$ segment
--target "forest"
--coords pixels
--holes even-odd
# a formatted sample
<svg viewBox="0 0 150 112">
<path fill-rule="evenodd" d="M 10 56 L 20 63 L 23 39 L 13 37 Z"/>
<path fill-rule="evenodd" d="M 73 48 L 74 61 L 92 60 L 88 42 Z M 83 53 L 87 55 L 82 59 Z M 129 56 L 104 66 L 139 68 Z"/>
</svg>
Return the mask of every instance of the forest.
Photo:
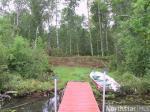
<svg viewBox="0 0 150 112">
<path fill-rule="evenodd" d="M 86 4 L 87 8 L 81 10 L 88 10 L 86 15 L 81 15 L 77 14 L 76 10 L 79 6 L 82 0 L 0 0 L 0 93 L 2 94 L 7 91 L 17 91 L 17 94 L 23 94 L 27 92 L 44 91 L 53 86 L 51 77 L 51 70 L 53 69 L 50 58 L 57 57 L 88 57 L 92 58 L 98 57 L 99 60 L 107 60 L 105 67 L 109 67 L 110 74 L 123 85 L 126 94 L 131 94 L 146 95 L 150 93 L 150 0 L 87 0 Z M 59 5 L 63 3 L 63 7 Z"/>
</svg>

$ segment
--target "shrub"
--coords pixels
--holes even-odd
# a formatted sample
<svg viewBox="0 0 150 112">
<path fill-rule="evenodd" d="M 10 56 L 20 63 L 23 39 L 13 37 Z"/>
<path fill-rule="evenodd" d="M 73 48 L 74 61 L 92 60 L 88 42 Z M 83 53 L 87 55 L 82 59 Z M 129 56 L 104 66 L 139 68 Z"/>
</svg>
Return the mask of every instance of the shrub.
<svg viewBox="0 0 150 112">
<path fill-rule="evenodd" d="M 26 77 L 31 78 L 40 78 L 40 75 L 44 74 L 46 71 L 47 73 L 47 71 L 50 67 L 49 68 L 48 57 L 47 55 L 43 50 L 39 49 L 34 49 L 32 52 L 33 54 L 31 58 L 33 59 L 29 61 L 31 62 L 27 63 L 24 67 L 24 71 L 23 69 L 24 74 L 26 74 Z"/>
<path fill-rule="evenodd" d="M 134 75 L 127 72 L 128 73 L 123 74 L 120 80 L 122 87 L 121 89 L 123 89 L 121 90 L 127 94 L 145 94 L 149 92 L 150 90 L 150 84 L 149 80 L 150 80 L 149 78 L 139 78 L 135 76 Z"/>
<path fill-rule="evenodd" d="M 14 81 L 16 85 L 17 83 L 17 86 L 22 79 L 20 75 L 16 73 L 11 74 L 7 72 L 4 72 L 0 74 L 0 82 L 1 88 L 0 89 L 4 91 L 5 90 L 12 90 L 13 88 L 13 83 L 12 82 Z"/>
<path fill-rule="evenodd" d="M 0 41 L 0 72 L 2 72 L 6 66 L 7 65 L 7 61 L 8 53 L 7 49 Z"/>
<path fill-rule="evenodd" d="M 17 72 L 23 76 L 23 77 L 28 78 L 38 78 L 38 75 L 42 75 L 42 73 L 46 72 L 46 71 L 49 67 L 48 61 L 48 57 L 46 53 L 45 54 L 44 50 L 39 48 L 35 49 L 31 49 L 29 45 L 27 40 L 23 39 L 24 38 L 17 36 L 19 37 L 16 37 L 13 44 L 11 50 L 10 48 L 10 52 L 8 62 L 8 66 L 10 71 L 14 71 Z"/>
<path fill-rule="evenodd" d="M 116 56 L 110 56 L 110 60 L 111 60 L 109 63 L 109 68 L 112 70 L 117 70 L 117 61 L 115 57 Z"/>
<path fill-rule="evenodd" d="M 12 48 L 11 48 L 9 53 L 11 54 L 9 54 L 8 63 L 9 61 L 8 65 L 9 69 L 13 71 L 14 69 L 14 71 L 18 71 L 20 72 L 25 64 L 26 64 L 26 62 L 30 60 L 32 56 L 31 57 L 32 53 L 31 55 L 31 49 L 30 49 L 27 41 L 21 37 L 16 37 L 13 43 Z"/>
<path fill-rule="evenodd" d="M 2 81 L 2 72 L 6 71 L 7 69 L 7 56 L 8 52 L 5 46 L 0 42 L 0 91 L 2 88 L 2 84 L 3 86 Z"/>
<path fill-rule="evenodd" d="M 10 90 L 17 91 L 18 94 L 28 93 L 38 91 L 44 91 L 50 88 L 51 86 L 50 81 L 46 81 L 44 82 L 34 79 L 26 79 L 22 78 L 20 74 L 14 73 L 13 74 L 7 73 L 2 73 L 4 74 L 0 74 L 0 84 L 2 85 L 0 89 L 1 90 L 5 91 Z"/>
</svg>

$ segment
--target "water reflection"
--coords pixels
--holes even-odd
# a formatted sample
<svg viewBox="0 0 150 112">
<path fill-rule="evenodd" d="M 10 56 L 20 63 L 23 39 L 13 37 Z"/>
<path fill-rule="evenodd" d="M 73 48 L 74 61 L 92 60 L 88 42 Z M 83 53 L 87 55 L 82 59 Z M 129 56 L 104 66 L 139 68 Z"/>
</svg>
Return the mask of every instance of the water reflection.
<svg viewBox="0 0 150 112">
<path fill-rule="evenodd" d="M 41 98 L 37 100 L 37 98 L 23 98 L 21 99 L 15 99 L 10 102 L 6 104 L 5 104 L 3 108 L 9 108 L 16 107 L 14 108 L 12 109 L 17 111 L 15 112 L 54 112 L 54 98 L 49 98 L 51 99 L 47 98 Z M 57 99 L 59 102 L 59 97 Z M 26 105 L 21 105 L 24 104 Z"/>
<path fill-rule="evenodd" d="M 44 109 L 43 107 L 43 112 L 54 112 L 55 111 L 54 108 L 55 101 L 55 97 L 51 98 L 45 103 Z M 59 104 L 59 99 L 60 99 L 58 95 L 57 100 L 58 106 Z"/>
<path fill-rule="evenodd" d="M 50 100 L 49 100 L 46 102 L 45 103 L 42 110 L 44 110 L 41 112 L 54 112 L 54 107 L 53 106 L 55 105 L 51 104 Z"/>
</svg>

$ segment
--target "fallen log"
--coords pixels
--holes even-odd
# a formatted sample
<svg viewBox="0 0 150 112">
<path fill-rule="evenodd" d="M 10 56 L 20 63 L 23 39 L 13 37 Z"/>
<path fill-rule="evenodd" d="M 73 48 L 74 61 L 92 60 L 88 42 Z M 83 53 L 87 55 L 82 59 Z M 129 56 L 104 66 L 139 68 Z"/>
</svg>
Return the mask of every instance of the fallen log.
<svg viewBox="0 0 150 112">
<path fill-rule="evenodd" d="M 18 92 L 16 91 L 8 91 L 4 93 L 5 95 L 12 94 L 18 94 Z"/>
</svg>

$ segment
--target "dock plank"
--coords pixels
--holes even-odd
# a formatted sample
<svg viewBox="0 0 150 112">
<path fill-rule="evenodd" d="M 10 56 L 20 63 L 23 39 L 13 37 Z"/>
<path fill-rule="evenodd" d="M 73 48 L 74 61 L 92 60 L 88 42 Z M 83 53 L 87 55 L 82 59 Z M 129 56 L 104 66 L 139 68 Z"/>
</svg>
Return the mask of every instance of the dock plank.
<svg viewBox="0 0 150 112">
<path fill-rule="evenodd" d="M 58 112 L 100 112 L 100 111 L 98 107 L 98 105 L 93 94 L 92 88 L 91 87 L 89 83 L 87 82 L 68 82 L 66 87 L 62 101 L 59 108 Z"/>
</svg>

